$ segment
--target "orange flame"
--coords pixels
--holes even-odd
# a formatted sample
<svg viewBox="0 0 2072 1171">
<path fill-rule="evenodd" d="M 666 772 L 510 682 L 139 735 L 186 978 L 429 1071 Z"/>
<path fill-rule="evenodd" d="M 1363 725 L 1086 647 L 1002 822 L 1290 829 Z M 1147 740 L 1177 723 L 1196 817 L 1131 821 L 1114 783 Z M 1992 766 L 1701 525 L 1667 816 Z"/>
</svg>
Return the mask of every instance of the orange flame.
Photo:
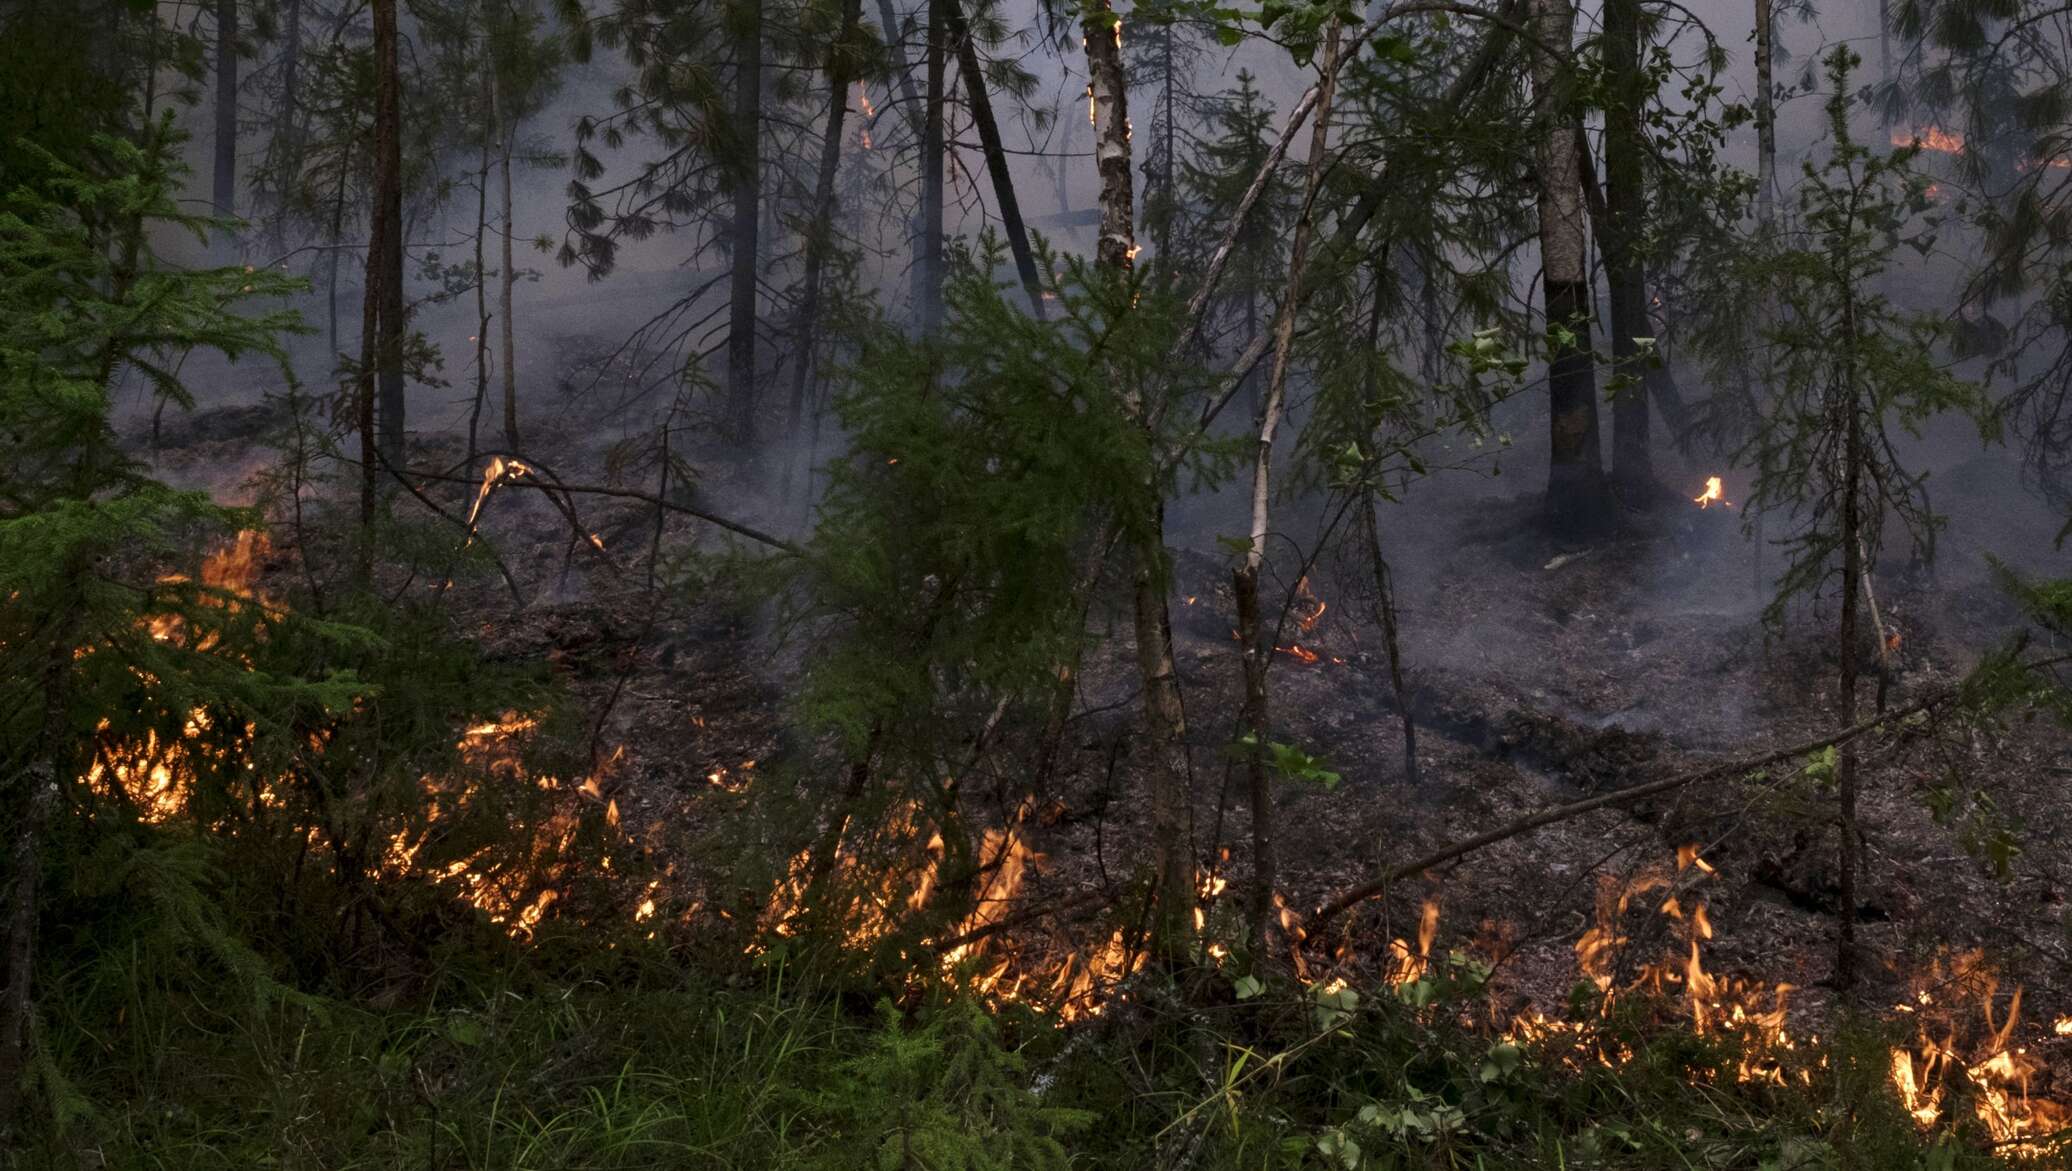
<svg viewBox="0 0 2072 1171">
<path fill-rule="evenodd" d="M 1724 499 L 1722 478 L 1718 476 L 1709 476 L 1706 481 L 1704 489 L 1699 496 L 1693 498 L 1693 502 L 1701 509 L 1707 508 L 1716 502 L 1726 508 L 1734 507 L 1733 503 Z"/>
</svg>

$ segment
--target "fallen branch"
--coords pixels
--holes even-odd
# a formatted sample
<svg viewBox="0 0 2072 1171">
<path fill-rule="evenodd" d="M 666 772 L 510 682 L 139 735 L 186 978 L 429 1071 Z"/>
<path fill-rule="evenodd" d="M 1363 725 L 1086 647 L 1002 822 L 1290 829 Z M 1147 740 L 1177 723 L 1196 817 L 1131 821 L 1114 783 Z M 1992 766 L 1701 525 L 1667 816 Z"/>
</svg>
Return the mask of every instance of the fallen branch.
<svg viewBox="0 0 2072 1171">
<path fill-rule="evenodd" d="M 738 522 L 649 493 L 633 489 L 539 481 L 524 476 L 504 480 L 500 486 L 528 488 L 548 493 L 582 494 L 636 500 L 667 510 L 696 518 L 765 545 L 796 555 L 804 553 L 801 547 L 792 542 Z M 412 471 L 407 474 L 431 481 L 476 484 L 480 480 L 433 472 Z"/>
<path fill-rule="evenodd" d="M 1623 804 L 1699 783 L 1747 773 L 1850 741 L 1883 726 L 1956 699 L 1961 689 L 1952 685 L 1905 706 L 1835 733 L 1757 756 L 1726 762 L 1677 776 L 1627 787 L 1576 802 L 1544 809 L 1493 830 L 1444 847 L 1425 856 L 1394 867 L 1346 891 L 1319 908 L 1304 926 L 1313 935 L 1315 927 L 1369 898 L 1383 893 L 1391 884 L 1502 841 L 1606 807 Z"/>
<path fill-rule="evenodd" d="M 1092 891 L 1056 904 L 1037 907 L 1008 916 L 947 939 L 928 941 L 924 946 L 937 953 L 947 952 L 979 941 L 994 935 L 1046 917 L 1072 914 L 1089 907 L 1105 908 L 1117 900 L 1119 894 L 1102 891 Z"/>
<path fill-rule="evenodd" d="M 429 498 L 402 472 L 395 468 L 376 448 L 376 455 L 385 470 L 408 492 L 434 514 L 462 528 L 473 538 L 473 526 L 468 522 L 452 515 Z M 515 606 L 522 609 L 525 604 L 520 590 L 509 568 L 494 549 L 485 547 L 490 558 L 500 572 Z"/>
</svg>

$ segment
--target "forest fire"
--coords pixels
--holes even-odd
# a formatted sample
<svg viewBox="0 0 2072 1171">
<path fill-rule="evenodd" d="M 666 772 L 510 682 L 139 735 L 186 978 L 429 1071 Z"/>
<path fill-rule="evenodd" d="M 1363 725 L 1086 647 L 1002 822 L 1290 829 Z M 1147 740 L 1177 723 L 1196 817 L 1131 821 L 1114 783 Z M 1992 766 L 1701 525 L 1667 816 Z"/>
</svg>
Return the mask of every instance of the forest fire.
<svg viewBox="0 0 2072 1171">
<path fill-rule="evenodd" d="M 855 87 L 857 109 L 863 118 L 859 126 L 859 143 L 864 150 L 874 149 L 871 128 L 877 117 L 878 112 L 870 98 L 866 82 L 858 80 Z"/>
<path fill-rule="evenodd" d="M 1734 508 L 1733 503 L 1724 499 L 1722 476 L 1708 476 L 1703 489 L 1693 501 L 1701 510 L 1717 504 L 1725 508 Z"/>
<path fill-rule="evenodd" d="M 1900 147 L 1918 146 L 1922 149 L 1938 153 L 1952 154 L 1961 153 L 1966 145 L 1964 137 L 1944 130 L 1939 127 L 1929 126 L 1922 130 L 1912 131 L 1894 130 L 1890 137 L 1891 146 Z"/>
<path fill-rule="evenodd" d="M 1932 1127 L 1964 1098 L 1970 1098 L 1971 1112 L 1997 1147 L 2020 1158 L 2056 1154 L 2072 1121 L 2072 1106 L 2031 1095 L 2031 1083 L 2045 1067 L 2016 1039 L 2023 991 L 2016 986 L 1999 1008 L 2000 982 L 1980 951 L 1939 956 L 1915 973 L 1912 1002 L 1895 1005 L 1893 1011 L 1916 1020 L 1916 1044 L 1892 1049 L 1890 1081 L 1903 1107 L 1922 1128 Z M 2053 1034 L 2066 1035 L 2065 1018 L 2053 1023 Z M 1977 1013 L 1967 1012 L 1964 1006 L 1976 1002 Z"/>
<path fill-rule="evenodd" d="M 484 504 L 495 489 L 506 481 L 523 477 L 531 472 L 531 468 L 522 462 L 514 459 L 508 460 L 501 456 L 495 456 L 485 467 L 481 483 L 466 518 L 467 528 L 472 535 Z"/>
</svg>

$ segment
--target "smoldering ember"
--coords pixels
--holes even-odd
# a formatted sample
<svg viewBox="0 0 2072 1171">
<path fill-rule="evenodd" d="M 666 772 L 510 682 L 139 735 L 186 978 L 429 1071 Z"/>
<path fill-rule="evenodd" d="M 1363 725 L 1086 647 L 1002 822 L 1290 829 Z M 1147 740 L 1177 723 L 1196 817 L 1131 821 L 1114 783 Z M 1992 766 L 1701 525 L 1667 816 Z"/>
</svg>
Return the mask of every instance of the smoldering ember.
<svg viewBox="0 0 2072 1171">
<path fill-rule="evenodd" d="M 0 1171 L 19 1169 L 1504 1169 L 1902 1170 L 2072 1165 L 2072 9 L 2033 0 L 0 0 Z"/>
</svg>

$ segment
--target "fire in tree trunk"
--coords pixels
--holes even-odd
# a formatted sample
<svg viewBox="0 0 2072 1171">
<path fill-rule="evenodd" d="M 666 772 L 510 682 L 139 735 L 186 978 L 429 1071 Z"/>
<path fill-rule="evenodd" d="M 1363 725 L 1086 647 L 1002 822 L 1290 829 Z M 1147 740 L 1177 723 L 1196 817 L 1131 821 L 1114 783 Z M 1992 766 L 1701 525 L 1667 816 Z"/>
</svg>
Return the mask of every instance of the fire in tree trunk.
<svg viewBox="0 0 2072 1171">
<path fill-rule="evenodd" d="M 1186 963 L 1192 950 L 1193 862 L 1190 846 L 1190 770 L 1166 592 L 1167 570 L 1163 540 L 1164 505 L 1154 476 L 1146 476 L 1136 503 L 1142 522 L 1134 553 L 1134 631 L 1143 696 L 1157 870 L 1152 952 L 1167 963 Z M 1089 7 L 1082 29 L 1087 58 L 1101 214 L 1096 257 L 1097 267 L 1119 284 L 1129 281 L 1135 253 L 1130 137 L 1119 19 L 1105 0 Z M 1140 388 L 1124 384 L 1126 410 L 1147 431 L 1156 425 Z"/>
<path fill-rule="evenodd" d="M 1555 532 L 1568 536 L 1595 535 L 1610 527 L 1610 500 L 1603 474 L 1595 376 L 1588 339 L 1590 290 L 1585 262 L 1586 229 L 1579 153 L 1572 124 L 1567 117 L 1569 54 L 1574 22 L 1573 0 L 1536 0 L 1536 24 L 1540 42 L 1531 53 L 1533 81 L 1544 134 L 1537 151 L 1538 196 L 1549 362 L 1550 410 L 1550 462 L 1546 504 L 1548 519 Z"/>
<path fill-rule="evenodd" d="M 1612 478 L 1623 503 L 1630 508 L 1649 508 L 1662 494 L 1655 478 L 1651 460 L 1647 357 L 1640 340 L 1654 334 L 1647 313 L 1646 283 L 1641 250 L 1647 211 L 1640 112 L 1647 98 L 1641 62 L 1640 0 L 1607 0 L 1604 18 L 1605 65 L 1611 94 L 1606 107 L 1605 158 L 1608 231 L 1605 236 L 1614 368 Z"/>
<path fill-rule="evenodd" d="M 727 348 L 727 421 L 736 441 L 749 444 L 755 440 L 756 380 L 757 261 L 760 248 L 760 133 L 762 82 L 762 11 L 760 3 L 749 0 L 733 5 L 737 59 L 734 102 L 736 160 L 732 188 L 730 315 Z"/>
<path fill-rule="evenodd" d="M 217 214 L 228 217 L 236 214 L 235 184 L 238 125 L 237 103 L 239 82 L 236 46 L 239 15 L 236 0 L 216 0 L 216 89 L 214 102 L 213 203 Z"/>
<path fill-rule="evenodd" d="M 1249 540 L 1244 559 L 1233 572 L 1245 684 L 1243 721 L 1249 741 L 1247 768 L 1253 839 L 1253 883 L 1247 904 L 1251 937 L 1263 955 L 1272 918 L 1276 870 L 1272 781 L 1266 762 L 1269 716 L 1268 663 L 1272 644 L 1260 621 L 1259 582 L 1269 528 L 1272 450 L 1284 407 L 1300 289 L 1314 226 L 1314 207 L 1323 181 L 1340 40 L 1340 25 L 1334 20 L 1326 35 L 1302 208 L 1291 243 L 1287 292 L 1275 324 L 1275 350 L 1266 395 L 1258 415 L 1252 487 Z"/>
<path fill-rule="evenodd" d="M 396 0 L 374 0 L 374 45 L 377 76 L 375 123 L 375 232 L 370 242 L 368 297 L 378 296 L 378 352 L 379 412 L 377 440 L 381 456 L 400 469 L 404 462 L 405 404 L 403 360 L 404 326 L 400 95 Z"/>
<path fill-rule="evenodd" d="M 1032 311 L 1039 319 L 1045 316 L 1041 282 L 1008 165 L 1007 158 L 974 39 L 957 0 L 940 0 L 948 25 L 949 35 L 956 40 L 962 80 L 995 192 L 998 209 Z"/>
<path fill-rule="evenodd" d="M 940 329 L 942 315 L 943 241 L 945 229 L 945 23 L 944 14 L 945 0 L 929 0 L 926 48 L 926 89 L 921 156 L 922 191 L 914 292 L 915 310 L 921 333 L 932 336 Z"/>
</svg>

